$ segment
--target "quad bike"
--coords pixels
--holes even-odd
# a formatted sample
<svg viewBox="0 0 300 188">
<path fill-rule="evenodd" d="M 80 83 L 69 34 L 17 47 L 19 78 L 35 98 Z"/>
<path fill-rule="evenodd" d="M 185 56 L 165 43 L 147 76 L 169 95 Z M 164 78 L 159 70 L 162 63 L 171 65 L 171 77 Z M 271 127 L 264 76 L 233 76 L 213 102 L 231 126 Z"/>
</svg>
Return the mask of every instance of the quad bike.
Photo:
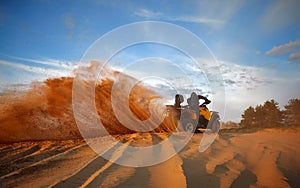
<svg viewBox="0 0 300 188">
<path fill-rule="evenodd" d="M 196 132 L 200 132 L 204 130 L 205 129 L 209 129 L 213 132 L 215 133 L 219 131 L 220 127 L 220 117 L 218 112 L 212 111 L 208 111 L 210 110 L 206 107 L 207 101 L 211 102 L 207 99 L 204 103 L 199 106 L 199 113 L 195 110 L 191 109 L 189 105 L 181 107 L 180 105 L 176 105 L 176 101 L 174 105 L 167 105 L 167 118 L 171 118 L 173 122 L 180 122 L 184 130 L 184 131 L 192 133 Z"/>
</svg>

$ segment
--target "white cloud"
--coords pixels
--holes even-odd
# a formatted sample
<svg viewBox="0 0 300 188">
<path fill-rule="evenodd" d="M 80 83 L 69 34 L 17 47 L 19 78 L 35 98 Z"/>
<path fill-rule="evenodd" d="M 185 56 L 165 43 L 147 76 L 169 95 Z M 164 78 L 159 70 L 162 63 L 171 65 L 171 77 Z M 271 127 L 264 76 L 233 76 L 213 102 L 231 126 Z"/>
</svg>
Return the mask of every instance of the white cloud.
<svg viewBox="0 0 300 188">
<path fill-rule="evenodd" d="M 287 61 L 291 62 L 292 63 L 300 64 L 300 40 L 296 40 L 288 43 L 273 47 L 272 49 L 266 52 L 266 55 L 288 55 L 288 57 Z"/>
<path fill-rule="evenodd" d="M 196 72 L 200 74 L 206 74 L 206 76 L 211 77 L 217 74 L 221 74 L 223 78 L 224 83 L 227 89 L 233 90 L 237 90 L 242 89 L 251 90 L 255 89 L 255 87 L 274 82 L 272 78 L 267 75 L 271 75 L 270 74 L 269 70 L 262 68 L 238 64 L 230 62 L 222 61 L 218 61 L 219 64 L 213 63 L 208 60 L 202 59 L 196 59 L 203 64 L 201 70 L 200 67 L 193 65 L 184 65 L 190 70 Z"/>
<path fill-rule="evenodd" d="M 35 73 L 45 75 L 49 77 L 55 77 L 66 76 L 72 74 L 72 72 L 70 72 L 63 70 L 59 70 L 46 68 L 38 67 L 31 66 L 17 63 L 5 61 L 6 60 L 0 60 L 0 64 L 14 68 L 19 69 L 26 71 Z"/>
<path fill-rule="evenodd" d="M 169 10 L 163 11 L 163 7 L 159 7 L 161 11 L 155 11 L 145 8 L 140 8 L 135 11 L 134 14 L 141 17 L 149 19 L 160 19 L 170 21 L 178 21 L 194 23 L 202 23 L 215 25 L 219 25 L 224 24 L 244 5 L 245 1 L 243 0 L 231 0 L 230 2 L 226 1 L 221 1 L 201 0 L 203 1 L 186 2 L 182 3 L 183 7 L 179 3 L 177 7 L 178 11 L 172 13 L 172 15 L 165 13 Z M 178 12 L 186 12 L 186 14 L 175 14 Z"/>
<path fill-rule="evenodd" d="M 18 57 L 4 54 L 0 54 L 10 59 L 20 61 L 32 63 L 43 65 L 51 66 L 52 67 L 61 69 L 74 70 L 78 65 L 77 63 L 69 61 L 61 60 L 59 60 L 48 58 L 44 60 L 40 60 L 28 58 Z"/>
<path fill-rule="evenodd" d="M 77 66 L 77 64 L 70 62 L 55 60 L 54 59 L 48 61 L 44 60 L 40 60 L 30 59 L 10 56 L 9 60 L 0 60 L 0 90 L 7 89 L 12 85 L 25 84 L 29 84 L 34 81 L 42 81 L 49 78 L 59 77 L 74 76 L 74 70 Z M 30 63 L 28 66 L 28 62 Z M 50 65 L 51 67 L 47 66 Z"/>
<path fill-rule="evenodd" d="M 44 60 L 40 60 L 38 61 L 42 64 L 44 63 L 45 65 L 49 64 L 48 65 L 54 66 L 65 69 L 69 70 L 73 70 L 77 68 L 78 67 L 78 63 L 76 62 L 61 60 L 53 59 L 49 58 Z"/>
<path fill-rule="evenodd" d="M 199 23 L 215 25 L 219 25 L 224 23 L 224 21 L 223 20 L 211 19 L 203 17 L 191 16 L 181 16 L 179 17 L 171 18 L 168 20 L 177 21 L 187 22 L 194 23 Z"/>
<path fill-rule="evenodd" d="M 136 10 L 134 13 L 135 15 L 145 18 L 149 19 L 158 18 L 162 16 L 163 14 L 159 12 L 155 12 L 144 8 L 143 8 Z"/>
<path fill-rule="evenodd" d="M 250 66 L 237 64 L 229 62 L 221 61 L 219 61 L 220 65 L 220 71 L 222 75 L 225 85 L 229 90 L 238 90 L 242 89 L 249 90 L 255 90 L 256 87 L 264 85 L 270 83 L 274 82 L 272 81 L 274 80 L 269 77 L 265 77 L 269 74 L 268 70 L 261 68 Z"/>
<path fill-rule="evenodd" d="M 285 44 L 273 47 L 272 49 L 266 52 L 266 55 L 282 55 L 293 52 L 297 49 L 294 47 L 300 46 L 300 40 L 296 40 L 298 41 L 293 41 Z"/>
<path fill-rule="evenodd" d="M 225 23 L 224 20 L 220 19 L 209 18 L 204 16 L 196 15 L 189 15 L 173 16 L 169 16 L 164 14 L 160 12 L 156 12 L 148 9 L 143 8 L 135 11 L 134 14 L 140 17 L 148 19 L 160 19 L 166 21 L 177 21 L 193 23 L 206 24 L 214 26 L 223 24 Z"/>
<path fill-rule="evenodd" d="M 293 53 L 289 56 L 288 60 L 292 62 L 294 62 L 298 64 L 300 64 L 300 52 L 295 52 L 297 53 Z"/>
</svg>

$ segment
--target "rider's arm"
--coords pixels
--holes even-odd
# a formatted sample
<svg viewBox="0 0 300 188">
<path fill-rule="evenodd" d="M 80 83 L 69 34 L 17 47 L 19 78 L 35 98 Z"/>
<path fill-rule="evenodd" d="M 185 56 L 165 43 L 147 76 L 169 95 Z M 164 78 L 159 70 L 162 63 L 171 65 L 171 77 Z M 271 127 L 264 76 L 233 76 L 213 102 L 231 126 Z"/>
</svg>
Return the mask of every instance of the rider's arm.
<svg viewBox="0 0 300 188">
<path fill-rule="evenodd" d="M 198 98 L 199 100 L 202 99 L 206 101 L 202 104 L 206 105 L 210 103 L 211 101 L 205 97 L 201 95 L 198 95 Z"/>
</svg>

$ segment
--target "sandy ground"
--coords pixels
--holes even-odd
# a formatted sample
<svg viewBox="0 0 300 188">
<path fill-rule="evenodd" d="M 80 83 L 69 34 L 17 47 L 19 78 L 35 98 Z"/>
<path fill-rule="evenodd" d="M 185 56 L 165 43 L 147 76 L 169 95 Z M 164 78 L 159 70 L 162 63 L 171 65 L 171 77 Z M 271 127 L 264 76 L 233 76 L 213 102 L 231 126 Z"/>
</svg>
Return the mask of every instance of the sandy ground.
<svg viewBox="0 0 300 188">
<path fill-rule="evenodd" d="M 190 141 L 179 154 L 162 163 L 153 166 L 136 168 L 123 166 L 113 163 L 99 156 L 83 140 L 26 142 L 0 145 L 0 187 L 300 187 L 300 128 L 288 128 L 284 129 L 266 129 L 251 133 L 242 133 L 233 131 L 220 133 L 215 141 L 205 152 L 198 152 L 200 141 L 204 134 L 195 134 Z M 119 136 L 128 145 L 148 145 L 158 138 L 162 139 L 167 136 L 161 133 L 153 134 L 145 133 Z M 110 152 L 112 161 L 122 157 L 126 145 L 109 148 L 104 152 Z M 130 156 L 123 156 L 124 160 Z"/>
</svg>

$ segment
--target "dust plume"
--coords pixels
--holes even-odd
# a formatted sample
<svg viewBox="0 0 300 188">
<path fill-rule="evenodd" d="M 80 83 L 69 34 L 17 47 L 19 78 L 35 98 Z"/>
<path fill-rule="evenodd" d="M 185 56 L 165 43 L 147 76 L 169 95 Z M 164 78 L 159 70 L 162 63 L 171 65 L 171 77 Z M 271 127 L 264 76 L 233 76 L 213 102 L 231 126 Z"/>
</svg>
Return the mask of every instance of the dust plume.
<svg viewBox="0 0 300 188">
<path fill-rule="evenodd" d="M 61 77 L 57 78 L 48 79 L 41 83 L 32 83 L 30 89 L 21 91 L 12 91 L 4 93 L 0 96 L 0 142 L 13 142 L 31 140 L 55 140 L 74 139 L 81 138 L 81 135 L 76 124 L 72 107 L 72 90 L 74 77 Z M 97 113 L 101 120 L 103 125 L 108 133 L 112 135 L 121 134 L 127 134 L 137 132 L 127 128 L 120 123 L 113 110 L 111 100 L 112 94 L 111 94 L 114 83 L 120 73 L 106 68 L 101 80 L 97 81 L 95 85 L 95 101 Z M 120 95 L 118 103 L 118 107 L 123 108 L 127 108 L 125 102 L 122 98 L 127 97 L 130 109 L 130 115 L 126 110 L 122 116 L 130 118 L 136 118 L 140 120 L 147 120 L 150 116 L 149 107 L 152 101 L 160 98 L 160 96 L 146 87 L 139 85 L 135 85 L 131 90 L 129 96 L 123 96 L 122 89 L 115 95 Z M 175 130 L 176 126 L 170 122 L 163 121 L 160 125 L 153 125 L 154 129 L 151 132 L 171 132 Z M 164 108 L 163 104 L 155 103 L 157 107 L 154 116 L 161 116 Z M 85 69 L 89 72 L 94 71 L 98 63 L 92 62 L 90 66 Z M 124 74 L 123 78 L 128 79 L 124 82 L 137 82 L 134 78 Z M 91 137 L 100 135 L 90 133 Z M 81 92 L 85 92 L 84 85 Z M 86 82 L 91 82 L 87 78 Z M 88 121 L 88 117 L 85 119 Z"/>
</svg>

